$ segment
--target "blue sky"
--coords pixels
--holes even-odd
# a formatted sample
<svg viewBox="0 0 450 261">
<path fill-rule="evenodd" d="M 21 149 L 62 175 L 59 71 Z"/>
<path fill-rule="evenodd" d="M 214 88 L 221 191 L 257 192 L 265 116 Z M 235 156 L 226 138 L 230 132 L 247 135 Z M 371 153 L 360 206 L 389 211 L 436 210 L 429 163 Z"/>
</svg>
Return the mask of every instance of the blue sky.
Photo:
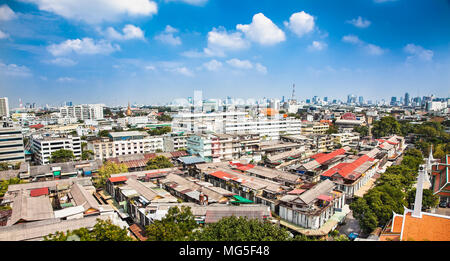
<svg viewBox="0 0 450 261">
<path fill-rule="evenodd" d="M 296 97 L 304 100 L 315 95 L 322 97 L 326 96 L 345 100 L 346 94 L 353 94 L 374 100 L 388 99 L 392 96 L 403 96 L 406 91 L 412 96 L 433 94 L 442 97 L 448 97 L 450 88 L 450 2 L 445 0 L 424 1 L 416 0 L 312 0 L 308 1 L 232 0 L 75 0 L 0 0 L 0 96 L 8 96 L 12 106 L 17 106 L 19 97 L 22 101 L 56 105 L 66 101 L 77 103 L 104 103 L 110 105 L 125 105 L 128 101 L 146 104 L 163 103 L 179 98 L 192 96 L 195 89 L 203 90 L 204 98 L 222 98 L 229 96 L 240 98 L 253 98 L 291 96 L 292 83 L 296 85 Z"/>
</svg>

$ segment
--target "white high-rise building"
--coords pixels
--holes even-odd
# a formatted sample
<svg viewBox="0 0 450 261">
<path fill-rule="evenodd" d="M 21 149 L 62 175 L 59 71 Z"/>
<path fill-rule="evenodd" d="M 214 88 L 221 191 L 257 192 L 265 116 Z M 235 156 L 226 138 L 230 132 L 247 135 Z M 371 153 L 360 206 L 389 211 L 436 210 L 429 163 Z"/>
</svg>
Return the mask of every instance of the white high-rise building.
<svg viewBox="0 0 450 261">
<path fill-rule="evenodd" d="M 272 140 L 279 139 L 280 135 L 291 135 L 301 134 L 301 120 L 289 117 L 285 118 L 253 118 L 249 116 L 247 112 L 227 111 L 228 112 L 202 113 L 182 113 L 174 115 L 172 123 L 172 131 L 176 132 L 193 133 L 206 133 L 210 132 L 218 134 L 231 134 L 258 133 L 262 139 Z"/>
<path fill-rule="evenodd" d="M 23 137 L 22 133 L 21 128 L 13 125 L 6 122 L 0 122 L 0 162 L 17 162 L 19 161 L 24 162 L 25 160 Z"/>
<path fill-rule="evenodd" d="M 102 119 L 104 118 L 103 113 L 104 104 L 81 104 L 83 105 L 65 106 L 60 108 L 60 112 L 62 117 L 66 118 L 75 118 L 78 120 L 88 120 L 86 119 L 97 120 Z"/>
<path fill-rule="evenodd" d="M 8 98 L 6 97 L 2 97 L 4 98 L 0 98 L 0 117 L 9 117 L 9 109 Z"/>
<path fill-rule="evenodd" d="M 39 134 L 37 135 L 33 135 L 32 138 L 31 149 L 35 157 L 35 161 L 39 164 L 44 165 L 50 163 L 50 159 L 53 152 L 63 149 L 73 151 L 76 160 L 81 157 L 81 141 L 80 137 L 76 136 L 68 135 L 49 135 L 47 136 Z"/>
</svg>

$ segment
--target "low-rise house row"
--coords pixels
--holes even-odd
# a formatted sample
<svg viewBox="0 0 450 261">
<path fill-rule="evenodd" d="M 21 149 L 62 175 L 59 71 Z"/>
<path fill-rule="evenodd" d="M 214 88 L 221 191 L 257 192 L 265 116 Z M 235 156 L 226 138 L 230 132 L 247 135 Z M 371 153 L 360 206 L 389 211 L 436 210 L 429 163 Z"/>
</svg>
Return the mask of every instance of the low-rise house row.
<svg viewBox="0 0 450 261">
<path fill-rule="evenodd" d="M 297 189 L 289 192 L 288 194 L 280 198 L 279 214 L 282 219 L 300 227 L 308 229 L 319 229 L 334 215 L 336 211 L 341 211 L 345 202 L 345 194 L 338 190 L 333 182 L 329 180 L 324 180 L 308 190 Z"/>
<path fill-rule="evenodd" d="M 228 166 L 228 163 L 207 163 L 205 164 L 199 164 L 196 166 L 200 174 L 206 181 L 211 183 L 215 186 L 223 188 L 226 190 L 233 192 L 242 197 L 250 200 L 258 204 L 262 204 L 270 206 L 271 211 L 277 212 L 278 199 L 290 188 L 277 182 L 270 180 L 247 175 L 239 171 L 239 172 Z"/>
<path fill-rule="evenodd" d="M 380 159 L 385 155 L 376 148 L 355 159 L 350 158 L 331 167 L 321 174 L 321 180 L 332 180 L 336 184 L 337 188 L 344 192 L 348 198 L 352 198 L 357 191 L 369 181 L 377 171 L 379 166 Z"/>
</svg>

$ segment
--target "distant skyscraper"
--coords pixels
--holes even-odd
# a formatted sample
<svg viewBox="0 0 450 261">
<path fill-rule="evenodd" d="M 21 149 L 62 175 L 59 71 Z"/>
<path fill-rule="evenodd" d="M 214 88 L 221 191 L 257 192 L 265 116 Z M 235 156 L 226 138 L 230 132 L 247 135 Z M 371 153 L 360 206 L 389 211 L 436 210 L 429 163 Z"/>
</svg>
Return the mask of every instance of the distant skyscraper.
<svg viewBox="0 0 450 261">
<path fill-rule="evenodd" d="M 328 102 L 328 97 L 324 97 L 323 100 L 324 102 Z"/>
<path fill-rule="evenodd" d="M 72 102 L 70 101 L 68 102 L 66 102 L 66 106 L 72 106 Z"/>
<path fill-rule="evenodd" d="M 193 104 L 193 101 L 192 97 L 188 97 L 188 102 L 189 104 Z"/>
<path fill-rule="evenodd" d="M 359 96 L 359 103 L 360 105 L 364 104 L 364 101 L 363 96 Z"/>
<path fill-rule="evenodd" d="M 9 107 L 8 98 L 6 97 L 2 97 L 4 98 L 0 98 L 0 117 L 9 117 Z"/>
<path fill-rule="evenodd" d="M 194 90 L 194 101 L 193 99 L 194 105 L 194 110 L 197 111 L 202 111 L 203 104 L 203 100 L 202 91 L 200 90 Z"/>
<path fill-rule="evenodd" d="M 311 103 L 311 100 L 310 99 L 306 99 L 306 103 L 309 104 Z"/>
<path fill-rule="evenodd" d="M 316 104 L 318 100 L 316 99 L 319 97 L 315 96 L 312 98 L 312 103 L 315 104 Z"/>
<path fill-rule="evenodd" d="M 406 92 L 405 94 L 404 103 L 405 106 L 409 106 L 410 104 L 410 97 L 409 93 Z"/>
<path fill-rule="evenodd" d="M 397 97 L 391 97 L 391 101 L 390 104 L 391 106 L 395 106 L 397 103 Z"/>
</svg>

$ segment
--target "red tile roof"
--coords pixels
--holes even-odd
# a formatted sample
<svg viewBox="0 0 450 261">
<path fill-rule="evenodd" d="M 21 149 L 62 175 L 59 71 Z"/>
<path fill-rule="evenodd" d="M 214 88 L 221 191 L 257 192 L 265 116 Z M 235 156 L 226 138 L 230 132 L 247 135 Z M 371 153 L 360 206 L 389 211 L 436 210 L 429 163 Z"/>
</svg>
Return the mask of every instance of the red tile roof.
<svg viewBox="0 0 450 261">
<path fill-rule="evenodd" d="M 331 196 L 325 195 L 321 194 L 323 195 L 318 196 L 317 199 L 326 201 L 331 202 L 333 198 Z"/>
<path fill-rule="evenodd" d="M 44 127 L 44 125 L 40 124 L 34 124 L 36 125 L 31 125 L 28 127 L 32 128 L 39 129 Z"/>
<path fill-rule="evenodd" d="M 410 240 L 419 241 L 450 241 L 450 217 L 432 215 L 422 212 L 422 218 L 416 218 L 411 216 L 411 211 L 404 216 L 404 219 L 402 241 L 412 241 Z"/>
<path fill-rule="evenodd" d="M 238 177 L 235 176 L 231 174 L 221 171 L 216 171 L 218 172 L 210 173 L 209 175 L 215 176 L 215 177 L 226 180 L 230 179 L 234 180 L 238 180 Z"/>
<path fill-rule="evenodd" d="M 30 191 L 30 196 L 33 197 L 37 197 L 43 195 L 47 195 L 49 194 L 49 190 L 48 187 L 43 187 L 45 188 L 39 188 L 31 190 Z"/>
<path fill-rule="evenodd" d="M 366 155 L 363 155 L 354 161 L 350 163 L 340 163 L 337 165 L 324 172 L 321 176 L 330 177 L 335 174 L 337 173 L 343 177 L 343 178 L 355 180 L 355 179 L 359 178 L 360 174 L 359 173 L 351 177 L 350 174 L 356 169 L 366 162 L 371 161 L 375 160 Z"/>
<path fill-rule="evenodd" d="M 304 189 L 295 189 L 289 192 L 288 193 L 288 194 L 293 195 L 297 195 L 301 194 L 307 190 Z"/>
<path fill-rule="evenodd" d="M 330 153 L 324 154 L 317 156 L 317 154 L 312 156 L 319 164 L 321 164 L 339 155 L 345 154 L 346 152 L 346 150 L 342 148 L 340 149 L 338 149 Z"/>
<path fill-rule="evenodd" d="M 116 177 L 113 177 L 109 178 L 109 181 L 113 183 L 118 182 L 128 181 L 126 180 L 129 179 L 125 176 L 120 176 Z"/>
<path fill-rule="evenodd" d="M 186 156 L 189 154 L 185 151 L 173 151 L 175 152 L 171 152 L 169 153 L 173 156 L 171 157 L 179 157 Z"/>
</svg>

